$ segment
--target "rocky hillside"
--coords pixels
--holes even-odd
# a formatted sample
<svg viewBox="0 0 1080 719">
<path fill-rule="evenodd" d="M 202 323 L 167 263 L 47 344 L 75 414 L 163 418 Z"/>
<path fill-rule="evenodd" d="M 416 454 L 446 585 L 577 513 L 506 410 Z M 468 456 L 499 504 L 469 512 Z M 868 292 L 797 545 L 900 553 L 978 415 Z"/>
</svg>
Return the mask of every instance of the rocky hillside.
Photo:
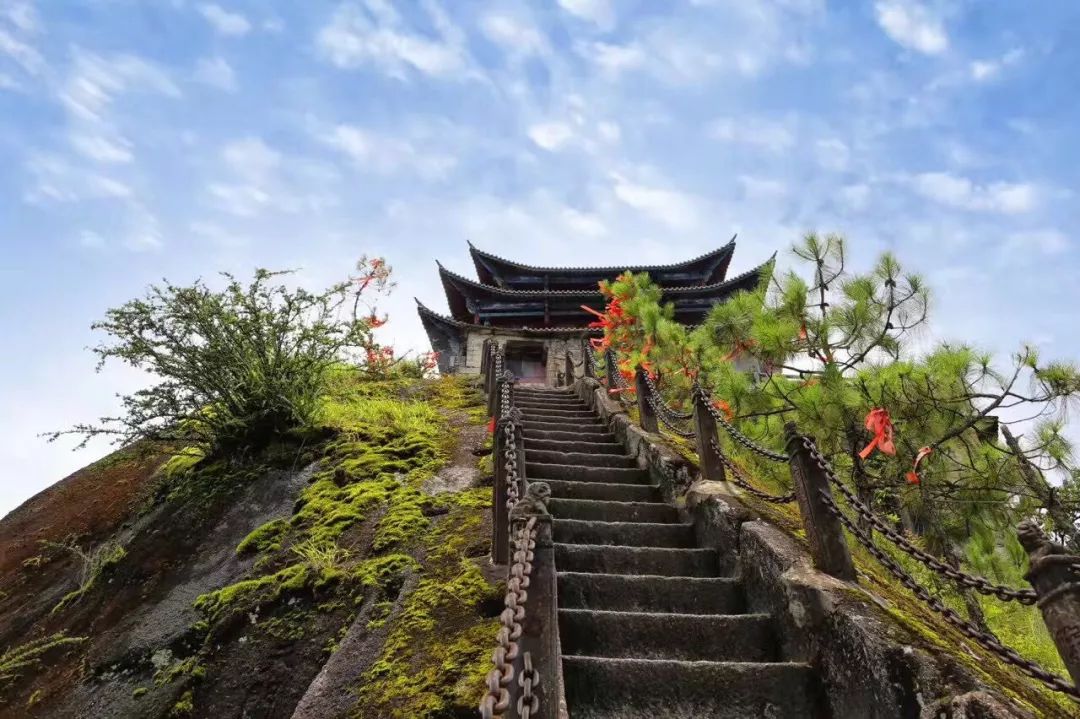
<svg viewBox="0 0 1080 719">
<path fill-rule="evenodd" d="M 467 379 L 363 381 L 349 371 L 340 371 L 322 405 L 319 426 L 274 444 L 252 457 L 204 457 L 184 451 L 170 458 L 135 445 L 121 450 L 57 483 L 0 520 L 0 718 L 261 717 L 472 717 L 482 689 L 502 596 L 496 578 L 488 571 L 490 475 L 471 451 L 486 442 L 481 395 Z"/>
</svg>

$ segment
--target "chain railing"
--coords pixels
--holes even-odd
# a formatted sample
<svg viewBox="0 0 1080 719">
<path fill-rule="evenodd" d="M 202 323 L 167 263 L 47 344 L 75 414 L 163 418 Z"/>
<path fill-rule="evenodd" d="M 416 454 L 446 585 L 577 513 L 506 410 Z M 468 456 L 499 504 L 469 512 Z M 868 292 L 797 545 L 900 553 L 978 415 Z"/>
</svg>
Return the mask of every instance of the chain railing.
<svg viewBox="0 0 1080 719">
<path fill-rule="evenodd" d="M 843 580 L 858 581 L 847 543 L 845 529 L 909 591 L 956 629 L 1005 662 L 1056 691 L 1080 702 L 1080 557 L 1069 554 L 1059 546 L 1020 537 L 1031 558 L 1031 570 L 1027 576 L 1034 589 L 1009 587 L 964 571 L 921 549 L 890 522 L 877 514 L 839 479 L 811 438 L 799 434 L 792 423 L 786 426 L 786 453 L 773 450 L 745 435 L 727 418 L 706 390 L 695 383 L 690 397 L 694 412 L 676 411 L 659 392 L 655 379 L 638 367 L 635 387 L 618 371 L 614 354 L 610 349 L 604 358 L 609 394 L 615 394 L 625 406 L 627 391 L 636 391 L 642 428 L 655 433 L 660 425 L 680 437 L 695 440 L 702 479 L 728 480 L 752 497 L 771 504 L 797 503 L 811 554 L 817 568 Z M 875 543 L 871 529 L 893 544 L 899 551 L 933 573 L 960 587 L 1002 600 L 1037 606 L 1073 679 L 1073 683 L 1027 659 L 959 615 L 922 585 L 891 555 Z M 718 427 L 742 448 L 765 461 L 789 464 L 794 491 L 779 496 L 754 486 L 743 469 L 724 450 L 718 438 Z M 834 487 L 864 526 L 847 515 L 831 491 Z M 596 376 L 597 358 L 589 347 L 585 355 Z M 1034 546 L 1046 556 L 1036 556 Z"/>
<path fill-rule="evenodd" d="M 493 562 L 507 564 L 507 587 L 496 640 L 497 646 L 492 656 L 493 667 L 486 677 L 487 689 L 479 706 L 482 719 L 552 719 L 553 707 L 542 705 L 541 668 L 558 665 L 557 642 L 549 641 L 558 627 L 553 615 L 554 577 L 551 550 L 550 522 L 540 524 L 548 513 L 542 502 L 549 492 L 547 485 L 539 482 L 530 485 L 526 477 L 521 413 L 514 404 L 515 378 L 506 370 L 502 348 L 492 341 L 487 346 L 482 364 L 494 426 L 494 442 L 497 455 L 496 474 L 493 492 Z M 543 525 L 548 565 L 540 568 L 542 580 L 533 590 L 532 613 L 526 623 L 526 611 L 530 587 L 535 581 L 538 535 Z M 557 684 L 549 673 L 547 683 Z M 527 649 L 530 645 L 540 656 Z"/>
<path fill-rule="evenodd" d="M 500 615 L 500 627 L 496 637 L 498 645 L 492 656 L 493 668 L 486 677 L 487 690 L 480 706 L 480 714 L 483 719 L 501 719 L 512 704 L 511 690 L 516 677 L 520 691 L 515 707 L 518 716 L 526 719 L 539 713 L 539 697 L 532 691 L 540 685 L 530 652 L 521 652 L 520 642 L 523 632 L 523 623 L 526 617 L 526 605 L 533 568 L 534 553 L 537 533 L 536 518 L 531 516 L 514 534 L 514 555 L 509 570 L 503 610 Z M 519 657 L 524 661 L 520 673 L 514 669 Z"/>
<path fill-rule="evenodd" d="M 724 465 L 731 473 L 735 484 L 747 492 L 764 501 L 777 504 L 784 504 L 796 501 L 796 496 L 794 492 L 783 495 L 773 495 L 750 484 L 741 468 L 726 456 L 715 439 L 709 439 Z"/>
<path fill-rule="evenodd" d="M 851 518 L 846 515 L 828 490 L 829 485 L 838 488 L 858 514 L 869 522 L 904 552 L 931 570 L 961 585 L 1006 601 L 1015 601 L 1028 605 L 1040 602 L 1038 594 L 1030 590 L 1020 590 L 993 584 L 984 578 L 957 571 L 913 545 L 868 508 L 839 480 L 830 464 L 808 437 L 803 436 L 799 438 L 806 454 L 825 480 L 824 486 L 818 488 L 819 499 L 828 511 L 881 565 L 920 600 L 963 634 L 1002 660 L 1055 691 L 1063 693 L 1080 702 L 1080 690 L 1066 679 L 1023 657 L 1013 649 L 1006 646 L 996 637 L 963 618 L 924 587 L 891 556 L 876 544 L 871 536 Z"/>
</svg>

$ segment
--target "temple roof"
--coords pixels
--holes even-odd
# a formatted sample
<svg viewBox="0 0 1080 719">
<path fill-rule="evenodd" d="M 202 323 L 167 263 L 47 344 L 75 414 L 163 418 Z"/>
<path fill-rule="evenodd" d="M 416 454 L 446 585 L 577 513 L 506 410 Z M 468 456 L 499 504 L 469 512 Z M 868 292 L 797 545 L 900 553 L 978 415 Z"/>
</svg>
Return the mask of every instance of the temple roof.
<svg viewBox="0 0 1080 719">
<path fill-rule="evenodd" d="M 433 332 L 444 332 L 461 333 L 466 330 L 474 330 L 478 327 L 473 323 L 456 320 L 431 310 L 418 299 L 414 298 L 421 321 L 430 337 Z M 602 329 L 588 327 L 583 324 L 579 326 L 547 327 L 515 327 L 514 330 L 526 334 L 546 335 L 556 333 L 565 333 L 569 332 L 601 335 Z"/>
<path fill-rule="evenodd" d="M 600 267 L 538 267 L 512 261 L 478 249 L 469 241 L 469 249 L 481 284 L 509 289 L 528 290 L 560 290 L 593 289 L 602 280 L 611 280 L 624 271 L 647 272 L 660 286 L 708 286 L 724 281 L 735 247 L 734 235 L 726 245 L 698 257 L 674 264 Z"/>
<path fill-rule="evenodd" d="M 564 328 L 583 325 L 586 313 L 580 308 L 583 304 L 602 312 L 606 301 L 595 284 L 590 288 L 568 289 L 515 289 L 492 286 L 471 280 L 448 270 L 438 263 L 440 278 L 445 289 L 451 317 L 458 322 L 468 325 L 490 325 L 508 327 L 534 326 Z M 713 305 L 741 290 L 750 290 L 757 286 L 759 278 L 770 273 L 773 259 L 730 280 L 695 286 L 662 287 L 662 299 L 675 305 L 675 319 L 686 324 L 699 324 Z"/>
</svg>

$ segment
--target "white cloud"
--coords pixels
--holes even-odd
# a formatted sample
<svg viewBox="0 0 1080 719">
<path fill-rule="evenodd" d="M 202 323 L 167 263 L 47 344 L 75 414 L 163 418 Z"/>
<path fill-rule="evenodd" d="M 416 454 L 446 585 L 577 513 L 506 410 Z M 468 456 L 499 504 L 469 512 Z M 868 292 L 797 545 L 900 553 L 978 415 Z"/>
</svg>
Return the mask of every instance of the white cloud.
<svg viewBox="0 0 1080 719">
<path fill-rule="evenodd" d="M 360 169 L 386 175 L 405 173 L 415 174 L 426 180 L 440 180 L 445 178 L 457 163 L 455 158 L 433 149 L 419 148 L 411 141 L 379 134 L 353 125 L 340 124 L 318 138 L 328 145 L 343 153 Z"/>
<path fill-rule="evenodd" d="M 1006 214 L 1018 214 L 1028 212 L 1034 209 L 1038 200 L 1038 192 L 1033 185 L 1026 183 L 1016 183 L 998 182 L 982 185 L 976 184 L 967 178 L 940 172 L 918 174 L 909 181 L 917 193 L 928 199 L 949 206 L 972 211 L 979 211 Z"/>
<path fill-rule="evenodd" d="M 218 57 L 199 59 L 194 74 L 194 80 L 230 93 L 235 90 L 237 86 L 235 73 L 232 67 L 224 58 Z"/>
<path fill-rule="evenodd" d="M 348 2 L 340 4 L 330 22 L 319 31 L 316 40 L 319 51 L 333 64 L 342 68 L 356 68 L 369 64 L 377 66 L 392 76 L 405 79 L 409 70 L 437 77 L 457 76 L 467 70 L 469 66 L 462 34 L 434 4 L 425 4 L 429 19 L 439 32 L 437 37 L 427 36 L 410 28 L 394 8 L 383 0 L 366 0 L 364 7 Z"/>
<path fill-rule="evenodd" d="M 616 143 L 620 141 L 622 133 L 619 124 L 608 121 L 600 121 L 597 126 L 597 131 L 601 140 L 610 143 Z"/>
<path fill-rule="evenodd" d="M 258 137 L 248 137 L 228 143 L 222 150 L 222 156 L 225 163 L 236 175 L 255 182 L 264 182 L 270 179 L 281 163 L 281 154 L 267 145 Z"/>
<path fill-rule="evenodd" d="M 870 189 L 868 185 L 861 183 L 858 183 L 845 186 L 839 191 L 839 197 L 842 202 L 851 209 L 856 210 L 863 209 L 866 205 L 869 197 Z"/>
<path fill-rule="evenodd" d="M 1022 231 L 1011 234 L 1006 240 L 1003 249 L 1009 259 L 1037 254 L 1050 256 L 1059 255 L 1068 250 L 1071 244 L 1070 239 L 1063 233 L 1055 229 L 1036 229 Z"/>
<path fill-rule="evenodd" d="M 571 208 L 565 208 L 561 214 L 563 220 L 576 236 L 583 236 L 591 238 L 599 238 L 608 234 L 608 229 L 602 220 L 594 214 L 585 213 Z"/>
<path fill-rule="evenodd" d="M 941 19 L 933 14 L 922 4 L 909 0 L 879 0 L 875 6 L 877 22 L 891 39 L 906 48 L 930 55 L 943 53 L 948 47 L 948 38 Z"/>
<path fill-rule="evenodd" d="M 44 62 L 39 52 L 33 47 L 0 27 L 0 54 L 7 55 L 27 73 L 34 76 L 40 74 L 44 68 Z"/>
<path fill-rule="evenodd" d="M 83 120 L 92 121 L 101 121 L 105 112 L 117 96 L 126 92 L 139 92 L 157 94 L 172 97 L 180 97 L 180 92 L 167 73 L 156 65 L 136 56 L 124 54 L 107 57 L 76 50 L 71 72 L 60 91 L 60 101 L 72 114 Z"/>
<path fill-rule="evenodd" d="M 0 17 L 6 18 L 8 22 L 21 32 L 26 33 L 35 33 L 39 28 L 39 20 L 36 10 L 31 2 L 23 0 L 6 0 L 4 6 L 0 8 Z"/>
<path fill-rule="evenodd" d="M 713 138 L 726 142 L 755 146 L 773 152 L 782 152 L 791 148 L 795 142 L 795 137 L 785 123 L 759 118 L 749 119 L 719 118 L 710 125 L 709 133 Z"/>
<path fill-rule="evenodd" d="M 546 122 L 532 125 L 528 130 L 529 137 L 537 146 L 549 151 L 555 151 L 564 146 L 573 139 L 575 135 L 573 129 L 567 124 L 560 122 Z"/>
<path fill-rule="evenodd" d="M 1017 63 L 1023 58 L 1024 54 L 1023 50 L 1019 49 L 1013 49 L 999 58 L 991 60 L 973 61 L 970 65 L 970 74 L 972 79 L 979 82 L 989 81 L 998 77 L 1003 69 Z"/>
<path fill-rule="evenodd" d="M 841 171 L 847 169 L 850 157 L 850 150 L 844 142 L 836 138 L 819 139 L 815 144 L 815 152 L 819 165 L 828 170 Z"/>
<path fill-rule="evenodd" d="M 199 6 L 199 11 L 211 26 L 220 34 L 231 36 L 243 36 L 251 30 L 251 24 L 244 15 L 228 11 L 218 5 L 207 3 Z"/>
<path fill-rule="evenodd" d="M 130 142 L 121 137 L 109 137 L 99 134 L 91 134 L 77 133 L 70 136 L 69 140 L 76 151 L 88 159 L 102 163 L 128 163 L 133 160 L 132 147 Z"/>
<path fill-rule="evenodd" d="M 242 217 L 254 217 L 271 205 L 272 195 L 258 186 L 247 184 L 219 183 L 211 183 L 207 188 L 215 203 L 221 210 Z"/>
<path fill-rule="evenodd" d="M 635 183 L 616 173 L 612 173 L 614 195 L 618 200 L 647 216 L 673 229 L 682 230 L 689 229 L 697 223 L 698 213 L 695 200 L 691 196 L 672 190 Z"/>
<path fill-rule="evenodd" d="M 615 25 L 615 12 L 611 0 L 558 0 L 560 6 L 567 12 L 577 17 L 595 23 L 601 30 L 609 30 Z"/>
<path fill-rule="evenodd" d="M 746 175 L 741 175 L 738 179 L 747 200 L 756 201 L 770 201 L 782 198 L 787 195 L 787 186 L 782 182 L 777 180 Z"/>
<path fill-rule="evenodd" d="M 516 56 L 541 55 L 546 54 L 549 50 L 547 41 L 543 34 L 535 27 L 517 19 L 504 15 L 488 15 L 481 20 L 480 26 L 484 34 L 488 39 L 504 48 L 509 53 Z"/>
<path fill-rule="evenodd" d="M 98 250 L 106 247 L 106 239 L 96 232 L 86 230 L 80 233 L 78 241 L 81 246 L 85 248 Z"/>
<path fill-rule="evenodd" d="M 593 63 L 605 74 L 612 76 L 616 76 L 626 71 L 642 68 L 646 62 L 646 55 L 642 48 L 636 44 L 620 45 L 598 42 L 594 42 L 578 46 L 578 52 Z"/>
<path fill-rule="evenodd" d="M 33 187 L 25 194 L 24 199 L 28 202 L 38 204 L 48 202 L 77 202 L 87 200 L 128 200 L 134 195 L 131 187 L 121 181 L 109 176 L 74 166 L 66 160 L 56 156 L 38 155 L 30 158 L 26 164 L 27 171 L 34 179 Z"/>
</svg>

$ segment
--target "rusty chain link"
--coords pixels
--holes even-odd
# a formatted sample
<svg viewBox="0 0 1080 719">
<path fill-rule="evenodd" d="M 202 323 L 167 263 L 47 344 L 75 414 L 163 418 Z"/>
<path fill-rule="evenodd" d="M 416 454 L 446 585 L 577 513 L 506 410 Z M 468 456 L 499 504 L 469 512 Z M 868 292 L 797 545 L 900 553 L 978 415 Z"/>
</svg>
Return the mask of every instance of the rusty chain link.
<svg viewBox="0 0 1080 719">
<path fill-rule="evenodd" d="M 533 666 L 531 652 L 525 652 L 523 656 L 523 667 L 518 676 L 518 683 L 522 690 L 516 705 L 518 714 L 521 719 L 529 719 L 534 715 L 539 713 L 540 707 L 540 698 L 533 691 L 540 683 L 540 674 Z"/>
<path fill-rule="evenodd" d="M 787 462 L 789 459 L 787 455 L 771 450 L 757 443 L 745 435 L 726 419 L 723 415 L 713 404 L 712 399 L 705 389 L 697 385 L 697 392 L 701 394 L 701 399 L 716 422 L 737 442 L 752 452 L 768 460 L 778 462 Z"/>
<path fill-rule="evenodd" d="M 970 574 L 954 568 L 918 547 L 876 514 L 849 489 L 837 476 L 828 461 L 822 456 L 815 443 L 806 437 L 802 437 L 802 442 L 810 457 L 821 470 L 830 483 L 842 493 L 855 511 L 902 551 L 934 572 L 956 583 L 988 596 L 993 596 L 1003 601 L 1015 601 L 1025 605 L 1034 605 L 1039 600 L 1036 591 L 1028 589 L 1018 589 L 994 583 L 984 577 Z"/>
<path fill-rule="evenodd" d="M 821 497 L 826 507 L 848 530 L 893 576 L 956 629 L 1007 663 L 1017 668 L 1025 674 L 1041 682 L 1051 689 L 1065 694 L 1074 700 L 1080 701 L 1080 691 L 1064 678 L 1048 671 L 1036 663 L 1024 658 L 1014 650 L 1002 644 L 996 637 L 983 631 L 963 618 L 924 588 L 894 559 L 875 544 L 872 539 L 852 520 L 843 513 L 829 494 L 822 490 Z"/>
<path fill-rule="evenodd" d="M 651 395 L 655 402 L 654 407 L 658 404 L 671 418 L 679 420 L 689 420 L 693 418 L 693 412 L 687 413 L 678 411 L 666 404 L 659 392 L 652 377 L 647 373 L 645 373 L 645 381 Z"/>
<path fill-rule="evenodd" d="M 718 442 L 714 438 L 709 441 L 721 461 L 731 472 L 734 478 L 733 483 L 753 495 L 764 501 L 777 504 L 786 504 L 796 500 L 796 495 L 792 493 L 784 495 L 773 495 L 757 488 L 750 484 L 740 468 L 724 454 Z"/>
<path fill-rule="evenodd" d="M 492 656 L 493 668 L 486 677 L 487 690 L 480 704 L 480 714 L 483 719 L 500 719 L 511 704 L 510 687 L 515 678 L 514 664 L 520 653 L 519 641 L 523 631 L 522 625 L 531 577 L 537 531 L 535 517 L 530 517 L 514 535 L 514 556 L 508 573 L 507 590 L 504 600 L 505 607 L 500 616 L 500 628 L 497 635 L 498 646 Z M 525 672 L 529 674 L 528 690 L 530 702 L 527 710 L 534 714 L 539 711 L 539 698 L 531 692 L 539 684 L 537 672 L 532 666 L 531 657 L 527 654 Z M 520 697 L 516 706 L 520 714 L 524 705 Z"/>
</svg>

